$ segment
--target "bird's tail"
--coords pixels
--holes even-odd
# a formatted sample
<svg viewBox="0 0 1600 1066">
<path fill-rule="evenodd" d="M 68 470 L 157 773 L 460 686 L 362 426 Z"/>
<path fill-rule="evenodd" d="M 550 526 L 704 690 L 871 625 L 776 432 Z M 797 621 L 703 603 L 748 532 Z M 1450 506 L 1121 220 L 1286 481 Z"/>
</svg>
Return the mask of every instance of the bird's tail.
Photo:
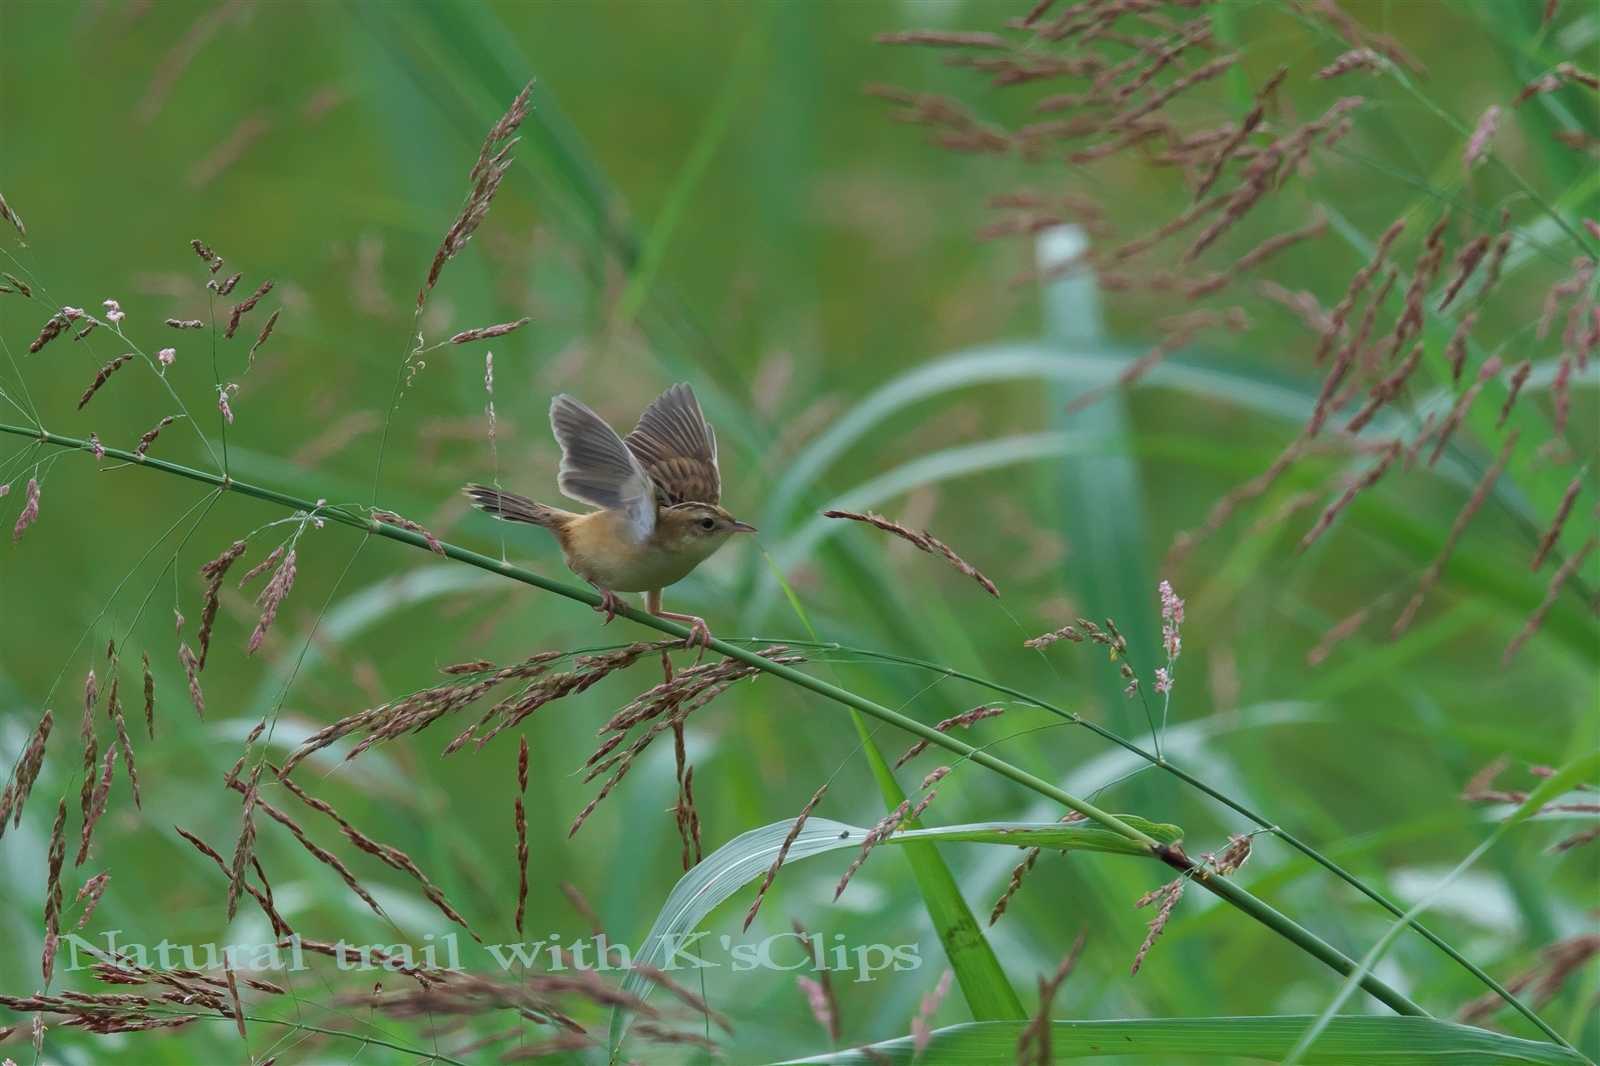
<svg viewBox="0 0 1600 1066">
<path fill-rule="evenodd" d="M 469 484 L 463 488 L 474 507 L 503 520 L 533 524 L 556 530 L 563 528 L 573 515 L 569 512 L 543 504 L 522 496 L 477 484 Z"/>
</svg>

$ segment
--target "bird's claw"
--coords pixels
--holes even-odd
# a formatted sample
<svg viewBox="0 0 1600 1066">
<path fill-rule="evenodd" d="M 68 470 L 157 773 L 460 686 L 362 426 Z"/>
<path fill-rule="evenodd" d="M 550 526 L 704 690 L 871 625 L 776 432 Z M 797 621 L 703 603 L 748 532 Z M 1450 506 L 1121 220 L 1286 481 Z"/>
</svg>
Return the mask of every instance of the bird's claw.
<svg viewBox="0 0 1600 1066">
<path fill-rule="evenodd" d="M 623 606 L 621 599 L 612 591 L 608 589 L 601 589 L 601 602 L 592 609 L 604 615 L 604 624 L 609 624 L 616 616 Z"/>
<path fill-rule="evenodd" d="M 685 640 L 685 648 L 700 647 L 700 656 L 696 659 L 697 664 L 711 644 L 712 635 L 707 624 L 704 619 L 696 616 L 692 616 L 686 620 L 690 631 Z"/>
</svg>

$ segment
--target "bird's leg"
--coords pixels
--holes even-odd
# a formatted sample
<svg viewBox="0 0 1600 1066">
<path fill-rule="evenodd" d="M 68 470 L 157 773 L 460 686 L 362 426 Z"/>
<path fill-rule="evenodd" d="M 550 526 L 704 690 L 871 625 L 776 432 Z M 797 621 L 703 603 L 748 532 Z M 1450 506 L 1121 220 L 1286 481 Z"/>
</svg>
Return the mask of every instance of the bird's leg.
<svg viewBox="0 0 1600 1066">
<path fill-rule="evenodd" d="M 646 609 L 650 614 L 661 616 L 661 590 L 657 589 L 646 592 Z M 669 652 L 663 649 L 661 656 L 665 682 L 669 683 L 673 680 L 674 674 Z"/>
<path fill-rule="evenodd" d="M 596 590 L 601 594 L 601 602 L 592 609 L 605 616 L 604 624 L 610 624 L 624 605 L 623 601 L 611 590 L 591 583 Z"/>
<path fill-rule="evenodd" d="M 696 615 L 667 611 L 661 608 L 660 589 L 647 594 L 646 605 L 649 612 L 660 618 L 688 623 L 690 627 L 690 633 L 685 642 L 685 647 L 694 647 L 698 645 L 701 649 L 701 657 L 710 645 L 711 633 L 704 619 Z"/>
</svg>

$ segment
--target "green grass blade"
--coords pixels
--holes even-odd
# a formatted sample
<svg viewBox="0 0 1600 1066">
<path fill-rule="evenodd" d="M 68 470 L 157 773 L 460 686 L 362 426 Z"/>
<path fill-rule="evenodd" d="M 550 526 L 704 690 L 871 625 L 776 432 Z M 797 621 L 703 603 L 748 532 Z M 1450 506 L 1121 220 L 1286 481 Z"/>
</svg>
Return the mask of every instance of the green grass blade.
<svg viewBox="0 0 1600 1066">
<path fill-rule="evenodd" d="M 1065 577 L 1085 615 L 1096 620 L 1113 617 L 1127 637 L 1134 668 L 1149 672 L 1159 645 L 1152 623 L 1155 586 L 1145 563 L 1147 540 L 1144 524 L 1140 469 L 1132 453 L 1132 430 L 1123 392 L 1115 388 L 1083 409 L 1069 413 L 1068 406 L 1091 391 L 1071 383 L 1059 383 L 1045 394 L 1052 424 L 1099 440 L 1105 453 L 1065 461 L 1050 475 L 1057 505 L 1056 524 L 1072 550 Z M 1106 344 L 1097 284 L 1092 271 L 1062 268 L 1088 250 L 1088 236 L 1077 227 L 1057 227 L 1038 236 L 1036 258 L 1042 271 L 1059 273 L 1041 291 L 1045 338 L 1054 346 L 1094 350 Z M 1108 722 L 1125 736 L 1147 727 L 1122 692 L 1125 684 L 1114 670 L 1095 671 L 1092 689 L 1097 693 Z"/>
<path fill-rule="evenodd" d="M 644 940 L 636 962 L 657 964 L 669 947 L 694 930 L 720 904 L 769 869 L 794 821 L 784 820 L 750 830 L 730 840 L 691 869 L 676 884 Z M 890 836 L 884 844 L 904 847 L 911 854 L 941 840 L 995 844 L 1008 847 L 1040 846 L 1068 850 L 1139 854 L 1127 847 L 1129 842 L 1101 829 L 1057 823 L 1019 823 L 989 822 L 910 830 Z M 835 851 L 859 849 L 868 829 L 821 818 L 810 818 L 792 844 L 784 864 Z M 1132 816 L 1118 816 L 1160 841 L 1171 842 L 1181 838 L 1180 828 Z M 652 984 L 636 967 L 622 980 L 623 991 L 647 998 Z M 610 1036 L 615 1050 L 626 1028 L 626 1015 L 614 1012 Z M 1011 994 L 1015 1018 L 1026 1017 L 1018 1000 Z"/>
<path fill-rule="evenodd" d="M 1247 1060 L 1279 1062 L 1309 1018 L 1305 1016 L 1173 1018 L 1051 1022 L 1052 1047 L 1056 1060 L 1132 1056 L 1162 1056 L 1155 1061 L 1192 1063 Z M 1509 1066 L 1513 1064 L 1576 1065 L 1586 1062 L 1581 1055 L 1558 1047 L 1429 1018 L 1345 1016 L 1335 1019 L 1315 1053 L 1305 1061 L 1333 1066 L 1440 1066 Z M 920 1058 L 910 1037 L 820 1056 L 788 1061 L 781 1066 L 867 1066 L 874 1063 L 937 1063 L 943 1066 L 1013 1066 L 1022 1025 L 1015 1023 L 979 1023 L 937 1029 Z"/>
<path fill-rule="evenodd" d="M 1021 1003 L 948 867 L 932 842 L 933 831 L 923 830 L 915 819 L 908 819 L 905 823 L 917 839 L 904 839 L 904 850 L 932 925 L 973 1016 L 983 1022 L 1027 1017 Z M 888 811 L 893 811 L 906 798 L 861 714 L 852 710 L 852 720 Z M 1137 850 L 1132 842 L 1120 837 L 1120 841 Z M 859 842 L 860 834 L 851 834 Z"/>
<path fill-rule="evenodd" d="M 947 865 L 932 843 L 919 842 L 906 845 L 906 853 L 931 923 L 941 943 L 971 1013 L 979 1020 L 1004 1020 L 1025 1017 L 1021 1003 L 981 928 L 977 923 Z M 888 812 L 896 809 L 906 798 L 861 714 L 852 709 L 851 718 Z M 777 566 L 771 568 L 802 623 L 815 641 L 817 635 L 797 596 Z M 905 824 L 913 830 L 920 830 L 920 822 L 908 818 Z M 1120 843 L 1131 844 L 1126 838 L 1116 837 Z"/>
<path fill-rule="evenodd" d="M 1285 1060 L 1285 1064 L 1312 1061 L 1309 1056 L 1312 1049 L 1319 1044 L 1334 1020 L 1337 1012 L 1353 993 L 1358 984 L 1382 958 L 1399 934 L 1434 903 L 1448 886 L 1514 827 L 1525 822 L 1558 796 L 1600 775 L 1600 752 L 1593 751 L 1570 762 L 1539 784 L 1513 813 L 1505 819 L 1435 887 L 1391 926 L 1349 975 L 1332 1002 L 1306 1029 Z"/>
</svg>

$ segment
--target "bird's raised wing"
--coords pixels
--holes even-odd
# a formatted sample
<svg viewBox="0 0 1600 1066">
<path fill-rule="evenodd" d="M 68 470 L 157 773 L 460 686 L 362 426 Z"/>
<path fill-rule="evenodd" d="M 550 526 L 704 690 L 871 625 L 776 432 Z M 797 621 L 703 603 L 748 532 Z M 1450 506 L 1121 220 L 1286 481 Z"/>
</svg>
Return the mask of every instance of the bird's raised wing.
<svg viewBox="0 0 1600 1066">
<path fill-rule="evenodd" d="M 639 462 L 654 485 L 657 500 L 663 507 L 691 501 L 718 504 L 720 500 L 720 476 L 714 430 L 706 421 L 691 387 L 681 383 L 669 388 L 647 407 L 636 426 L 625 439 L 626 446 Z"/>
<path fill-rule="evenodd" d="M 649 475 L 615 431 L 587 406 L 563 393 L 553 399 L 550 410 L 551 429 L 563 452 L 557 480 L 560 490 L 569 497 L 603 509 L 622 511 L 627 515 L 632 532 L 639 541 L 646 539 L 654 529 L 656 508 L 655 491 Z"/>
</svg>

